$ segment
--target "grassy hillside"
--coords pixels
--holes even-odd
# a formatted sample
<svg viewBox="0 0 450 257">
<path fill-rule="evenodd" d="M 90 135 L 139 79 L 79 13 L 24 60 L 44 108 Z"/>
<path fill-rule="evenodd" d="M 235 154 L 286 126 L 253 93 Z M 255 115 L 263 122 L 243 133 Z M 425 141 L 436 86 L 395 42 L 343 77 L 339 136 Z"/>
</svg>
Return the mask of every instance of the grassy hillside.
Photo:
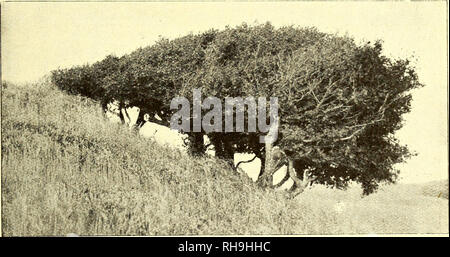
<svg viewBox="0 0 450 257">
<path fill-rule="evenodd" d="M 283 193 L 258 189 L 247 176 L 237 174 L 212 157 L 194 158 L 178 151 L 156 145 L 119 125 L 110 123 L 104 117 L 99 106 L 87 99 L 65 95 L 46 83 L 23 86 L 2 84 L 2 143 L 1 147 L 2 175 L 2 232 L 3 236 L 30 235 L 64 235 L 70 233 L 85 235 L 173 235 L 276 234 L 309 234 L 448 233 L 448 200 L 399 189 L 395 186 L 385 187 L 378 193 L 362 198 L 360 190 L 338 191 L 316 186 L 292 200 L 286 199 Z"/>
<path fill-rule="evenodd" d="M 449 185 L 448 180 L 444 181 L 436 181 L 428 183 L 427 183 L 421 187 L 421 190 L 424 195 L 434 197 L 443 198 L 448 199 L 449 193 Z"/>
</svg>

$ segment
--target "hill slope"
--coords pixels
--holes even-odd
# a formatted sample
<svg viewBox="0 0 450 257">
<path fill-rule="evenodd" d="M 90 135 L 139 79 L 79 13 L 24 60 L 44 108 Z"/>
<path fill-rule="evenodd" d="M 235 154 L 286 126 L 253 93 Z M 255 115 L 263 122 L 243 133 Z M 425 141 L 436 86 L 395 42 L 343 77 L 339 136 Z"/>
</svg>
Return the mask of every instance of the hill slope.
<svg viewBox="0 0 450 257">
<path fill-rule="evenodd" d="M 444 181 L 435 181 L 424 184 L 421 188 L 423 194 L 427 196 L 442 198 L 448 199 L 449 191 L 449 185 L 448 180 Z"/>
<path fill-rule="evenodd" d="M 2 230 L 3 236 L 24 235 L 64 235 L 70 233 L 85 235 L 111 235 L 264 234 L 303 234 L 448 233 L 448 200 L 416 194 L 381 192 L 361 199 L 359 190 L 340 191 L 314 187 L 293 200 L 289 200 L 281 193 L 257 188 L 248 177 L 234 173 L 221 162 L 212 157 L 194 158 L 175 150 L 159 146 L 148 140 L 144 140 L 124 127 L 107 121 L 97 104 L 81 97 L 67 96 L 46 83 L 35 84 L 22 87 L 3 83 L 2 88 Z"/>
</svg>

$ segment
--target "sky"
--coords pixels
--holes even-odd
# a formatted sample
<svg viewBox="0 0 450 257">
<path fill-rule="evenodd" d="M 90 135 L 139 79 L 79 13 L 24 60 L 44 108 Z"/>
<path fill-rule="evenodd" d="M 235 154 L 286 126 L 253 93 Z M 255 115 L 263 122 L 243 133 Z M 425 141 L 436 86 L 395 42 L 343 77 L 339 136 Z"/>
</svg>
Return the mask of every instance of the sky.
<svg viewBox="0 0 450 257">
<path fill-rule="evenodd" d="M 228 25 L 235 26 L 245 22 L 249 24 L 270 22 L 276 27 L 286 25 L 318 27 L 319 31 L 351 36 L 359 42 L 383 40 L 384 54 L 393 58 L 410 58 L 416 67 L 421 82 L 427 86 L 413 92 L 412 112 L 405 116 L 405 125 L 396 135 L 402 144 L 406 144 L 419 155 L 399 166 L 401 170 L 399 183 L 416 183 L 444 179 L 448 179 L 448 115 L 447 111 L 448 77 L 447 7 L 445 2 L 415 2 L 411 3 L 399 2 L 303 2 L 213 3 L 53 3 L 44 2 L 34 3 L 2 3 L 1 16 L 1 43 L 2 79 L 17 83 L 36 80 L 54 69 L 95 62 L 109 54 L 122 55 L 131 52 L 139 47 L 151 45 L 160 37 L 173 38 L 214 28 L 221 29 Z"/>
</svg>

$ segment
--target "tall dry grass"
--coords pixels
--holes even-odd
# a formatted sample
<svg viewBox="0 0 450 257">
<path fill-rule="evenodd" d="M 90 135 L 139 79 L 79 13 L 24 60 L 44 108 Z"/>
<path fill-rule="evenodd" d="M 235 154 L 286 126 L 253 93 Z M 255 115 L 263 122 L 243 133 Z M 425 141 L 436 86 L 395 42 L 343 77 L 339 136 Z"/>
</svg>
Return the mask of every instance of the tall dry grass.
<svg viewBox="0 0 450 257">
<path fill-rule="evenodd" d="M 442 199 L 390 188 L 362 199 L 360 189 L 343 191 L 314 187 L 292 200 L 286 198 L 283 193 L 260 189 L 246 176 L 235 173 L 213 157 L 195 158 L 179 151 L 157 145 L 151 141 L 143 139 L 123 126 L 108 122 L 102 113 L 100 106 L 85 98 L 65 95 L 47 83 L 19 86 L 4 83 L 2 87 L 2 157 L 2 232 L 4 236 L 47 235 L 65 235 L 72 232 L 81 235 L 184 235 L 313 234 L 448 233 L 448 199 Z"/>
</svg>

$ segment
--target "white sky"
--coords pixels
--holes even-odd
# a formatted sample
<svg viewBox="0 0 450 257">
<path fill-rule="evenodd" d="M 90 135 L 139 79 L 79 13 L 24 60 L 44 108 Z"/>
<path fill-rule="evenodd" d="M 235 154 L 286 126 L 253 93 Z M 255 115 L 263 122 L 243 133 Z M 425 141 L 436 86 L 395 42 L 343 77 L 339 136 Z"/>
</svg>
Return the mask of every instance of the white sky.
<svg viewBox="0 0 450 257">
<path fill-rule="evenodd" d="M 406 118 L 405 126 L 398 134 L 399 140 L 420 154 L 402 167 L 401 182 L 412 183 L 448 178 L 447 95 L 447 56 L 447 7 L 445 2 L 400 3 L 396 2 L 337 2 L 315 3 L 311 2 L 297 3 L 290 2 L 274 3 L 48 3 L 39 3 L 2 3 L 1 28 L 2 79 L 17 82 L 31 81 L 39 78 L 55 68 L 95 62 L 112 53 L 118 55 L 129 53 L 139 47 L 150 45 L 160 36 L 171 38 L 212 28 L 223 28 L 227 25 L 233 26 L 246 22 L 250 24 L 270 21 L 274 26 L 287 25 L 314 26 L 324 32 L 346 33 L 359 41 L 383 39 L 386 55 L 394 57 L 409 57 L 413 55 L 420 80 L 427 86 L 414 92 L 413 110 Z"/>
</svg>

